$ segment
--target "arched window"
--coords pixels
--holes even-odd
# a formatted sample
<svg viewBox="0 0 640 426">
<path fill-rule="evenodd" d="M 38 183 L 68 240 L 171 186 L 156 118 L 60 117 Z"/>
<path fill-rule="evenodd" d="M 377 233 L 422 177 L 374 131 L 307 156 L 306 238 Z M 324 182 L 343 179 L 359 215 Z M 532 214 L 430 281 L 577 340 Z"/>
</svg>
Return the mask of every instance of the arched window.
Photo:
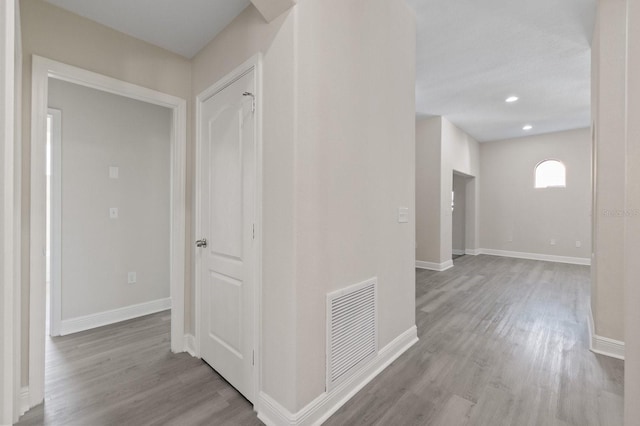
<svg viewBox="0 0 640 426">
<path fill-rule="evenodd" d="M 535 188 L 562 188 L 566 187 L 566 169 L 563 163 L 557 160 L 546 160 L 539 163 L 538 164 L 535 169 Z"/>
</svg>

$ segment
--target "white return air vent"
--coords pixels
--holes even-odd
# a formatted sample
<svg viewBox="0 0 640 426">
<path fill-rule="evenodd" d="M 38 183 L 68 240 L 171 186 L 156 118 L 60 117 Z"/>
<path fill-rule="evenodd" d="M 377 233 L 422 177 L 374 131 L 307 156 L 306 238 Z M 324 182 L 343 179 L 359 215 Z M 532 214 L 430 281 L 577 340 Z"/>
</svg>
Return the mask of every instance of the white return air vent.
<svg viewBox="0 0 640 426">
<path fill-rule="evenodd" d="M 377 279 L 373 278 L 362 283 L 328 294 L 327 301 L 327 391 L 331 390 L 338 384 L 347 378 L 361 366 L 369 360 L 377 355 L 378 350 L 377 303 Z"/>
</svg>

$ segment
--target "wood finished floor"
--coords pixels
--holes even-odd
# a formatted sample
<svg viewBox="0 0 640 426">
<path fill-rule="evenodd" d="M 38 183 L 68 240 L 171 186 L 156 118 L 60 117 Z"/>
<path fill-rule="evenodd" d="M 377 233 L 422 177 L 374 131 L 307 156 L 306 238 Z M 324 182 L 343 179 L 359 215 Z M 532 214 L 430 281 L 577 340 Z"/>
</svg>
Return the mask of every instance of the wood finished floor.
<svg viewBox="0 0 640 426">
<path fill-rule="evenodd" d="M 173 355 L 170 351 L 170 315 L 167 311 L 141 318 L 72 335 L 47 340 L 46 351 L 45 403 L 31 410 L 22 417 L 17 425 L 67 425 L 90 426 L 113 425 L 263 425 L 256 417 L 252 405 L 205 363 L 185 353 Z"/>
<path fill-rule="evenodd" d="M 450 271 L 443 272 L 417 271 L 416 318 L 420 341 L 384 371 L 325 423 L 329 425 L 429 425 L 446 426 L 469 425 L 495 426 L 504 425 L 597 425 L 616 426 L 622 424 L 623 362 L 589 352 L 586 321 L 588 309 L 589 267 L 484 256 L 461 256 Z M 172 355 L 169 350 L 169 315 L 162 313 L 92 331 L 50 340 L 47 344 L 46 403 L 32 410 L 21 419 L 20 425 L 253 425 L 260 424 L 250 404 L 204 363 L 185 354 Z"/>
<path fill-rule="evenodd" d="M 482 256 L 462 256 L 454 262 L 455 267 L 445 272 L 417 271 L 416 298 L 416 320 L 420 341 L 377 377 L 327 421 L 325 425 L 430 425 L 443 426 L 476 425 L 481 426 L 622 425 L 623 401 L 623 362 L 591 353 L 588 349 L 587 319 L 589 286 L 589 267 L 496 257 Z"/>
</svg>

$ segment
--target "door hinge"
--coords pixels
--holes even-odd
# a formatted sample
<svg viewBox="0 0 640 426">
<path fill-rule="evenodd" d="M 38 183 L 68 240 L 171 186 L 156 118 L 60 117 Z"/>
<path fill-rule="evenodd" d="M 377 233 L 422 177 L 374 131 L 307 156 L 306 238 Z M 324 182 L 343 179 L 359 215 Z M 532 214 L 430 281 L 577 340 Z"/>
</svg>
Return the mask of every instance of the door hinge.
<svg viewBox="0 0 640 426">
<path fill-rule="evenodd" d="M 252 351 L 252 366 L 255 365 L 255 351 Z"/>
<path fill-rule="evenodd" d="M 252 239 L 256 240 L 255 239 L 255 224 L 253 224 L 252 227 Z"/>
<path fill-rule="evenodd" d="M 256 107 L 256 98 L 254 94 L 250 92 L 245 92 L 244 91 L 243 96 L 248 96 L 252 98 L 252 113 L 255 113 Z"/>
</svg>

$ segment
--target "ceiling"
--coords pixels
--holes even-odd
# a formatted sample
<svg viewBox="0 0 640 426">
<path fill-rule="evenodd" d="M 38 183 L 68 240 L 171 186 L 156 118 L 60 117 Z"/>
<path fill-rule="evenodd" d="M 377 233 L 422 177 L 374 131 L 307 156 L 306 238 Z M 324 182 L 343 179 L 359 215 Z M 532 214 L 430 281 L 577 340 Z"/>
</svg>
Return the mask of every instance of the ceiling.
<svg viewBox="0 0 640 426">
<path fill-rule="evenodd" d="M 416 11 L 418 28 L 416 100 L 417 116 L 443 116 L 478 140 L 487 141 L 586 127 L 590 126 L 590 46 L 595 16 L 596 0 L 406 0 Z M 248 5 L 249 0 L 47 0 L 51 3 L 135 37 L 191 58 Z M 517 102 L 508 104 L 503 101 L 512 94 L 520 98 Z M 534 127 L 528 131 L 522 129 L 527 123 Z"/>
<path fill-rule="evenodd" d="M 443 116 L 481 142 L 586 127 L 590 126 L 590 48 L 596 9 L 596 0 L 407 0 L 416 12 L 418 25 L 416 102 L 418 116 Z M 503 101 L 512 94 L 521 98 L 510 105 Z M 534 126 L 529 132 L 522 131 L 525 124 Z"/>
<path fill-rule="evenodd" d="M 193 57 L 245 8 L 249 5 L 250 0 L 46 0 L 48 2 L 134 37 L 164 48 L 188 58 Z"/>
</svg>

